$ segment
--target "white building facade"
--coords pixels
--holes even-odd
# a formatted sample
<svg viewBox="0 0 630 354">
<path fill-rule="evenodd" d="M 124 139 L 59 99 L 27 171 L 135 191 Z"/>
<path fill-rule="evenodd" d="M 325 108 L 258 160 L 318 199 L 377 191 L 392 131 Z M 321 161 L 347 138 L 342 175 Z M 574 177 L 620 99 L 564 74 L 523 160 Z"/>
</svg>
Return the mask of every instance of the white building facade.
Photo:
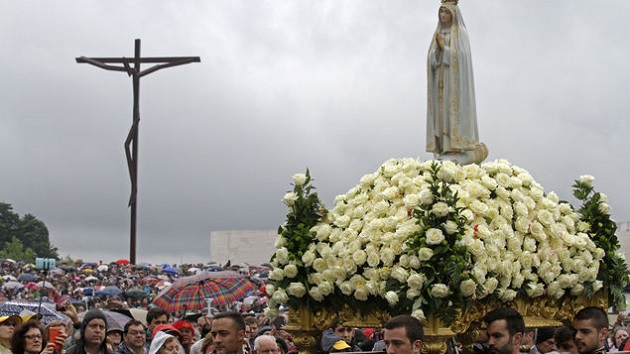
<svg viewBox="0 0 630 354">
<path fill-rule="evenodd" d="M 275 243 L 277 236 L 277 230 L 229 230 L 225 231 L 212 231 L 210 234 L 210 259 L 222 265 L 226 264 L 228 260 L 234 265 L 244 263 L 252 265 L 258 265 L 268 262 L 275 251 Z"/>
</svg>

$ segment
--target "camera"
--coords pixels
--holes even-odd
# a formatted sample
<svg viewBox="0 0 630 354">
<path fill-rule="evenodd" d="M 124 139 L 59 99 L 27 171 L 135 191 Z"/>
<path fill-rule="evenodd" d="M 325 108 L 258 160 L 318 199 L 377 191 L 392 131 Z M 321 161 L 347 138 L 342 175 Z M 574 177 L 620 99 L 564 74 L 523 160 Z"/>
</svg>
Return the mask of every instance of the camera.
<svg viewBox="0 0 630 354">
<path fill-rule="evenodd" d="M 67 310 L 67 308 L 63 303 L 59 303 L 57 304 L 56 305 L 56 311 L 62 312 Z"/>
</svg>

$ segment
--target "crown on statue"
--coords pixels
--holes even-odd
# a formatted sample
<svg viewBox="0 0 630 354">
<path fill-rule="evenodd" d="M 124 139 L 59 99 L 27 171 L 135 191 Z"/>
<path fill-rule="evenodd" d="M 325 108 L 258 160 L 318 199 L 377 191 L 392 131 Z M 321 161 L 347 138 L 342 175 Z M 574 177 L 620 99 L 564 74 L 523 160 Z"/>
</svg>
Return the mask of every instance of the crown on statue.
<svg viewBox="0 0 630 354">
<path fill-rule="evenodd" d="M 441 0 L 441 3 L 444 5 L 456 5 L 458 4 L 458 0 Z"/>
</svg>

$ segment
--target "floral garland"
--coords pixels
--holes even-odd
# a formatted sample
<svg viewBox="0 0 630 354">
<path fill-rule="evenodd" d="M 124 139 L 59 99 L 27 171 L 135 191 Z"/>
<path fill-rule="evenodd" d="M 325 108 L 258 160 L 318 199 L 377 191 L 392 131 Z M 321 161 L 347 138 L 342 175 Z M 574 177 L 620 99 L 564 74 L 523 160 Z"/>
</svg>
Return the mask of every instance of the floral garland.
<svg viewBox="0 0 630 354">
<path fill-rule="evenodd" d="M 280 228 L 269 278 L 275 282 L 268 286 L 270 316 L 282 303 L 294 307 L 304 304 L 312 311 L 322 308 L 337 309 L 345 304 L 361 312 L 387 305 L 392 313 L 410 313 L 420 319 L 436 313 L 447 324 L 453 320 L 457 310 L 481 299 L 509 302 L 520 296 L 536 297 L 545 296 L 560 300 L 566 296 L 592 295 L 606 284 L 609 289 L 624 288 L 628 276 L 619 276 L 626 263 L 615 253 L 618 246 L 611 223 L 604 223 L 605 234 L 591 226 L 599 218 L 611 221 L 602 203 L 602 197 L 580 181 L 575 186 L 588 201 L 577 213 L 570 204 L 560 201 L 555 193 L 546 193 L 527 171 L 503 160 L 477 165 L 460 166 L 451 162 L 431 161 L 420 162 L 414 159 L 393 159 L 385 162 L 377 172 L 363 176 L 359 185 L 335 199 L 333 210 L 327 213 L 314 192 L 309 173 L 294 175 L 294 191 L 286 194 L 284 200 L 289 207 L 287 222 Z M 602 247 L 601 242 L 608 242 L 611 247 Z M 608 263 L 612 256 L 616 263 Z"/>
</svg>

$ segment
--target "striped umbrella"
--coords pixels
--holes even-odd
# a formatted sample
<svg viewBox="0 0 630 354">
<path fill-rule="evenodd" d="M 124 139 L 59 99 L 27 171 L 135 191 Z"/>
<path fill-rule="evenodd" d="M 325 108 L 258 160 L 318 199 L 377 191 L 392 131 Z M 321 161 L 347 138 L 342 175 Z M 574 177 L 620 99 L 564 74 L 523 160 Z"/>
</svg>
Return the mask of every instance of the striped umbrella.
<svg viewBox="0 0 630 354">
<path fill-rule="evenodd" d="M 244 298 L 249 294 L 247 293 L 256 289 L 253 283 L 245 276 L 232 271 L 225 271 L 221 272 L 204 273 L 196 275 L 180 278 L 174 282 L 171 286 L 163 290 L 152 303 L 168 311 L 178 312 L 184 309 L 189 311 L 198 310 L 204 310 L 207 308 L 206 299 L 211 298 L 213 305 L 226 305 Z"/>
</svg>

